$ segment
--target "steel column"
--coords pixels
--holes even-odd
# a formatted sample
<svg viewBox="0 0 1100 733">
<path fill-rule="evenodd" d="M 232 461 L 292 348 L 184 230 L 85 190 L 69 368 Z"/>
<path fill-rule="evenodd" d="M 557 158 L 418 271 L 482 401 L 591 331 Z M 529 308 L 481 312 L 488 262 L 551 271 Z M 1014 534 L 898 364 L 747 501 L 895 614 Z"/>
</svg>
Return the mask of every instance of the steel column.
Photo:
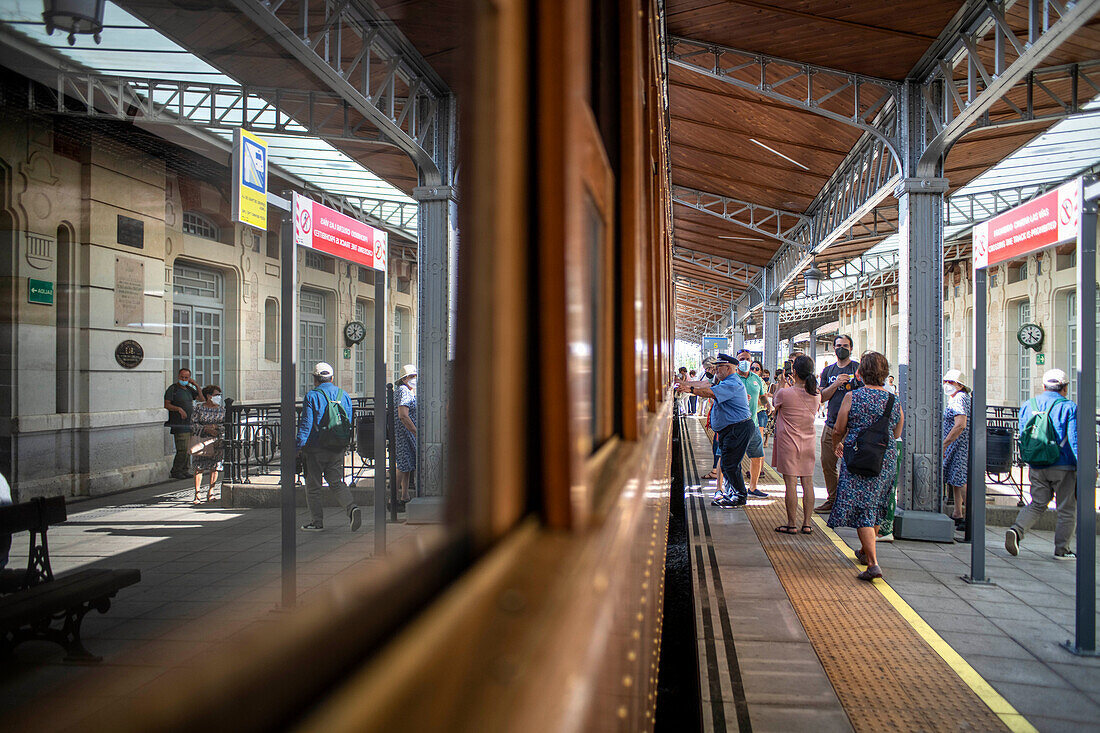
<svg viewBox="0 0 1100 733">
<path fill-rule="evenodd" d="M 388 272 L 374 271 L 375 288 L 374 329 L 375 333 L 374 394 L 374 482 L 375 486 L 374 499 L 374 556 L 379 557 L 385 554 L 386 546 L 386 518 L 385 513 L 387 476 L 386 467 L 386 444 L 387 428 L 390 422 L 388 413 L 387 389 L 387 379 L 385 354 L 386 314 L 390 311 L 387 307 L 387 290 Z"/>
<path fill-rule="evenodd" d="M 809 331 L 809 341 L 808 356 L 816 362 L 817 356 L 817 330 L 816 328 Z"/>
<path fill-rule="evenodd" d="M 1081 204 L 1077 242 L 1077 382 L 1078 386 L 1077 527 L 1076 609 L 1075 642 L 1065 646 L 1078 655 L 1096 656 L 1096 498 L 1097 430 L 1095 418 L 1097 401 L 1096 386 L 1097 345 L 1096 340 L 1096 294 L 1097 199 L 1087 200 L 1085 191 L 1086 185 L 1094 183 L 1096 179 L 1083 179 L 1079 193 Z"/>
<path fill-rule="evenodd" d="M 953 534 L 950 519 L 942 514 L 942 444 L 941 427 L 943 406 L 941 385 L 943 250 L 943 198 L 948 186 L 945 178 L 914 177 L 924 146 L 924 103 L 919 85 L 909 82 L 903 95 L 902 134 L 904 177 L 895 192 L 899 207 L 899 303 L 906 316 L 899 319 L 899 387 L 905 416 L 903 434 L 905 449 L 898 482 L 899 502 L 906 512 L 928 512 L 925 516 L 912 515 L 901 522 L 901 537 L 951 541 Z"/>
<path fill-rule="evenodd" d="M 297 290 L 297 261 L 293 235 L 293 223 L 291 215 L 289 211 L 282 214 L 280 237 L 281 312 L 280 317 L 280 505 L 281 544 L 282 607 L 287 609 L 295 607 L 296 599 L 296 435 L 297 350 L 296 346 Z"/>
<path fill-rule="evenodd" d="M 987 311 L 988 303 L 987 290 L 988 272 L 986 268 L 975 268 L 974 273 L 973 300 L 973 322 L 972 395 L 970 428 L 969 478 L 967 500 L 968 532 L 971 544 L 971 563 L 970 574 L 963 579 L 973 583 L 988 583 L 985 567 L 985 522 L 986 518 L 985 495 L 987 444 L 987 367 L 988 363 L 987 346 Z"/>
<path fill-rule="evenodd" d="M 779 294 L 775 286 L 775 266 L 770 266 L 764 271 L 765 293 L 767 297 L 763 310 L 763 339 L 764 343 L 763 364 L 765 369 L 769 370 L 774 374 L 776 370 L 779 346 L 779 311 L 778 300 Z"/>
<path fill-rule="evenodd" d="M 442 496 L 445 451 L 447 388 L 449 373 L 449 346 L 451 295 L 450 254 L 454 223 L 452 215 L 453 188 L 448 186 L 415 187 L 413 195 L 420 205 L 419 219 L 418 280 L 418 376 L 417 403 L 418 411 L 417 482 L 419 496 Z"/>
</svg>

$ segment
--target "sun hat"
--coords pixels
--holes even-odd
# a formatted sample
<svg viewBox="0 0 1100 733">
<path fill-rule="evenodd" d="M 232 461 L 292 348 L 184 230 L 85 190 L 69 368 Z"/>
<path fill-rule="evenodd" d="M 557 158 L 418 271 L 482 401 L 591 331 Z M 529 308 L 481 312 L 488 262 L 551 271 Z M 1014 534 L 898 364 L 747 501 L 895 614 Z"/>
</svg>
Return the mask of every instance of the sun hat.
<svg viewBox="0 0 1100 733">
<path fill-rule="evenodd" d="M 1044 387 L 1050 387 L 1059 390 L 1070 382 L 1064 370 L 1058 369 L 1049 369 L 1043 375 L 1043 381 Z"/>
<path fill-rule="evenodd" d="M 966 378 L 960 370 L 954 369 L 949 369 L 943 376 L 943 382 L 955 382 L 967 388 Z"/>
<path fill-rule="evenodd" d="M 334 370 L 332 366 L 325 362 L 320 362 L 315 365 L 312 373 L 314 376 L 323 377 L 332 377 L 334 374 Z"/>
<path fill-rule="evenodd" d="M 398 379 L 398 382 L 402 382 L 409 377 L 417 375 L 417 370 L 414 364 L 407 364 L 402 367 L 401 375 Z"/>
</svg>

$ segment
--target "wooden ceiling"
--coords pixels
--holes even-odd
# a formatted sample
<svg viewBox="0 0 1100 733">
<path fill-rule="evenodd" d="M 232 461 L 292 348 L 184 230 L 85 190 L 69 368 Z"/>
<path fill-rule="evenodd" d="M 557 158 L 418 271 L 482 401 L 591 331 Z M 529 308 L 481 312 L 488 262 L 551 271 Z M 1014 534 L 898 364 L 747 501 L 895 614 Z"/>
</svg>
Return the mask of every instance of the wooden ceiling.
<svg viewBox="0 0 1100 733">
<path fill-rule="evenodd" d="M 771 99 L 692 70 L 670 64 L 669 79 L 672 180 L 677 185 L 780 209 L 804 212 L 861 135 L 857 128 Z M 829 4 L 814 0 L 665 0 L 668 36 L 902 82 L 932 48 L 965 4 L 960 0 L 846 0 Z M 709 214 L 678 204 L 673 207 L 676 245 L 752 265 L 766 264 L 779 248 L 780 242 Z M 970 132 L 948 152 L 943 171 L 955 191 L 1049 128 L 1050 121 Z M 860 255 L 896 228 L 896 199 L 888 197 L 877 214 L 871 214 L 848 237 L 827 249 L 819 262 L 841 262 Z M 1096 18 L 1049 56 L 1041 68 L 1100 59 L 1100 18 Z M 1054 96 L 1037 89 L 1033 101 L 1037 116 L 1054 112 L 1074 94 L 1068 81 L 1052 77 L 1045 84 Z M 1025 35 L 1027 2 L 1018 2 L 1009 14 L 1011 25 Z M 1014 112 L 1004 101 L 990 110 L 992 120 L 1011 118 Z M 842 93 L 829 100 L 835 112 L 851 106 L 852 98 Z M 1017 87 L 1008 97 L 1016 106 L 1026 108 L 1026 91 Z M 1092 98 L 1099 91 L 1081 83 L 1077 96 L 1080 103 Z M 752 66 L 736 74 L 750 83 L 758 70 Z M 722 283 L 721 275 L 692 273 Z M 769 76 L 788 73 L 768 69 Z M 678 272 L 687 267 L 677 261 Z"/>
</svg>

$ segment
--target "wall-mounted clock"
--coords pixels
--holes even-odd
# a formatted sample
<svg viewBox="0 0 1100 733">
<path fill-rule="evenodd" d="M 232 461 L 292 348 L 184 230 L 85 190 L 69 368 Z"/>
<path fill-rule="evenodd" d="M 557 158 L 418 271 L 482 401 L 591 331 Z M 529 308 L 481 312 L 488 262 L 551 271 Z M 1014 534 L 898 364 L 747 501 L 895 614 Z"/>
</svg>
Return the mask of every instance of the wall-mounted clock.
<svg viewBox="0 0 1100 733">
<path fill-rule="evenodd" d="M 1045 335 L 1041 326 L 1033 323 L 1024 323 L 1019 329 L 1017 333 L 1017 339 L 1020 344 L 1037 352 L 1040 351 Z"/>
<path fill-rule="evenodd" d="M 344 330 L 344 336 L 347 343 L 353 345 L 358 344 L 365 338 L 366 332 L 365 326 L 361 321 L 353 320 L 346 324 Z"/>
</svg>

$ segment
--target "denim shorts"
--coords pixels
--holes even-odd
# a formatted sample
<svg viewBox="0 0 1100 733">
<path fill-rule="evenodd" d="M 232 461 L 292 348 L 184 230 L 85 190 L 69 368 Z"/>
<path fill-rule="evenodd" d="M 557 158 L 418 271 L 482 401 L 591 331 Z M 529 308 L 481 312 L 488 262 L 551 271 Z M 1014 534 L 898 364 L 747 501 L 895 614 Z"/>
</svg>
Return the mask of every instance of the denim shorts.
<svg viewBox="0 0 1100 733">
<path fill-rule="evenodd" d="M 753 434 L 749 440 L 745 455 L 750 458 L 761 458 L 764 456 L 763 447 L 763 441 L 761 436 L 759 430 L 753 430 Z"/>
<path fill-rule="evenodd" d="M 762 428 L 767 426 L 768 420 L 768 413 L 765 411 L 759 411 L 756 415 L 756 422 L 758 426 Z"/>
</svg>

